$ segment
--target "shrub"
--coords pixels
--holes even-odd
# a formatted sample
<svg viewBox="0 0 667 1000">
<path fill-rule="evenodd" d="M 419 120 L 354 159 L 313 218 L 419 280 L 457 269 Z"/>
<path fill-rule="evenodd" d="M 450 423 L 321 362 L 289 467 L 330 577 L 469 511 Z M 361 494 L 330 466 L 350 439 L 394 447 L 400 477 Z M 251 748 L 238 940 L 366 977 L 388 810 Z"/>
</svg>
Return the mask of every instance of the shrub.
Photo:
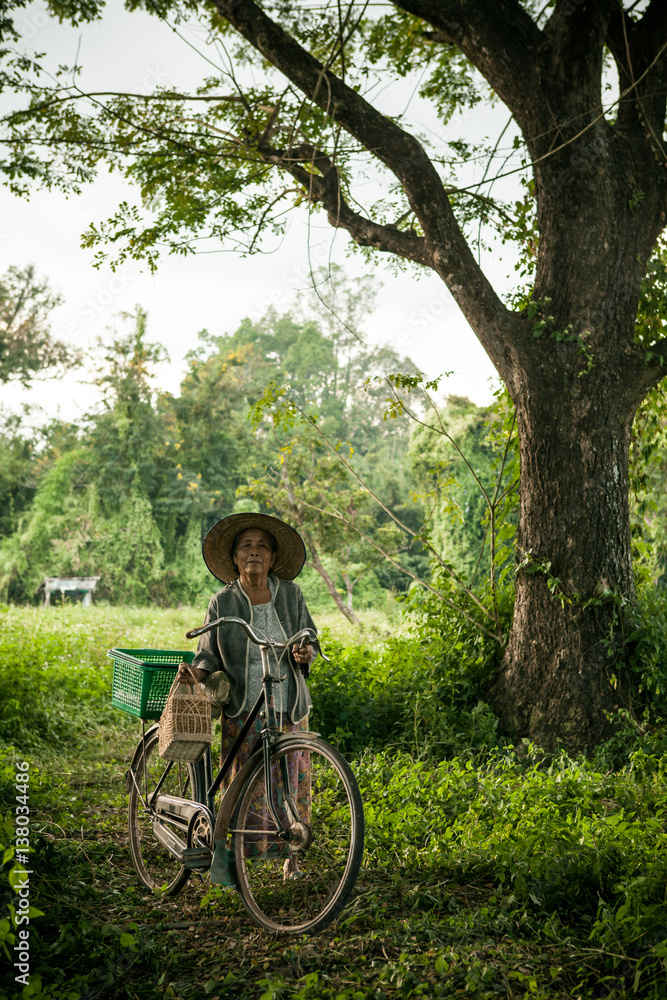
<svg viewBox="0 0 667 1000">
<path fill-rule="evenodd" d="M 481 628 L 479 609 L 472 609 L 479 619 L 471 615 L 470 601 L 454 608 L 416 589 L 412 591 L 405 610 L 412 616 L 412 625 L 407 635 L 389 638 L 377 645 L 342 646 L 324 629 L 322 639 L 332 664 L 317 662 L 309 681 L 315 707 L 310 724 L 350 753 L 369 747 L 395 745 L 420 750 L 427 746 L 441 756 L 472 748 L 493 747 L 498 744 L 497 721 L 483 697 L 501 655 L 501 644 Z M 508 623 L 512 596 L 505 591 L 501 596 L 501 616 Z"/>
<path fill-rule="evenodd" d="M 631 672 L 634 709 L 644 714 L 648 723 L 667 718 L 667 592 L 665 588 L 649 585 L 641 589 L 637 604 L 628 612 L 630 631 L 627 639 L 628 663 Z"/>
</svg>

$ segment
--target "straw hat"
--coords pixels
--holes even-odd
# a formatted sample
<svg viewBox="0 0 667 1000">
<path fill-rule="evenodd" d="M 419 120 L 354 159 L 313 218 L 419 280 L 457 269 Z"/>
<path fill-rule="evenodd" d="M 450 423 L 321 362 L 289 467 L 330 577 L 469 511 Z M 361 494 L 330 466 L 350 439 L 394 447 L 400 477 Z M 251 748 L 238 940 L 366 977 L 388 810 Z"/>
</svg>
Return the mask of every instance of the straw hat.
<svg viewBox="0 0 667 1000">
<path fill-rule="evenodd" d="M 306 560 L 305 546 L 299 534 L 289 525 L 275 517 L 259 513 L 243 513 L 229 515 L 215 524 L 208 532 L 204 539 L 202 547 L 204 561 L 212 574 L 226 584 L 239 577 L 238 569 L 233 561 L 231 551 L 234 538 L 241 532 L 249 528 L 264 529 L 274 537 L 277 545 L 276 557 L 271 570 L 272 574 L 283 579 L 292 580 L 299 574 Z"/>
</svg>

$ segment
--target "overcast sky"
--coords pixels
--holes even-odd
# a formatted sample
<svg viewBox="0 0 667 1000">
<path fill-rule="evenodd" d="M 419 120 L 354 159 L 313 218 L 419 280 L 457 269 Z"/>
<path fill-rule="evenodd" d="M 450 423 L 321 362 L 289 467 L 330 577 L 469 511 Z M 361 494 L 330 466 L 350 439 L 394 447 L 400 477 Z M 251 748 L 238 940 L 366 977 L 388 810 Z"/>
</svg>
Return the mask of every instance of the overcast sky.
<svg viewBox="0 0 667 1000">
<path fill-rule="evenodd" d="M 234 331 L 243 317 L 259 318 L 270 305 L 286 310 L 298 291 L 308 287 L 310 267 L 337 261 L 352 276 L 370 271 L 358 255 L 348 256 L 349 242 L 344 231 L 335 233 L 319 215 L 294 214 L 285 239 L 267 238 L 263 253 L 244 259 L 222 248 L 189 258 L 166 257 L 153 277 L 141 264 L 129 263 L 114 274 L 106 265 L 99 270 L 92 268 L 93 251 L 80 248 L 80 237 L 90 224 L 111 216 L 120 200 L 136 201 L 136 193 L 116 175 L 104 175 L 77 197 L 39 192 L 24 202 L 0 187 L 0 274 L 10 265 L 36 264 L 39 274 L 47 276 L 65 301 L 52 315 L 53 335 L 88 350 L 111 329 L 124 329 L 119 314 L 140 304 L 148 313 L 148 337 L 165 345 L 172 361 L 160 373 L 160 386 L 176 392 L 184 355 L 196 342 L 196 333 L 204 328 L 215 334 Z M 28 46 L 47 53 L 52 64 L 74 63 L 77 51 L 85 72 L 82 85 L 89 89 L 150 91 L 156 83 L 181 88 L 195 85 L 212 70 L 200 55 L 157 19 L 141 13 L 125 14 L 120 0 L 111 0 L 104 21 L 77 30 L 54 24 L 38 2 L 16 17 Z M 379 258 L 374 273 L 382 284 L 375 311 L 368 316 L 364 331 L 372 343 L 387 343 L 408 356 L 431 377 L 452 370 L 446 391 L 468 396 L 480 404 L 488 402 L 496 373 L 439 277 L 425 271 L 420 278 L 413 268 L 398 276 L 392 275 Z M 48 381 L 27 392 L 18 386 L 3 387 L 2 402 L 14 409 L 23 402 L 38 403 L 50 414 L 73 420 L 95 402 L 94 389 L 79 382 L 81 374 L 58 381 Z M 497 136 L 508 116 L 501 108 L 466 120 L 468 134 Z M 508 288 L 512 263 L 495 252 L 482 262 L 499 292 Z M 185 37 L 208 55 L 203 35 L 184 29 Z M 388 114 L 401 95 L 384 94 Z M 430 128 L 417 105 L 415 123 Z"/>
</svg>

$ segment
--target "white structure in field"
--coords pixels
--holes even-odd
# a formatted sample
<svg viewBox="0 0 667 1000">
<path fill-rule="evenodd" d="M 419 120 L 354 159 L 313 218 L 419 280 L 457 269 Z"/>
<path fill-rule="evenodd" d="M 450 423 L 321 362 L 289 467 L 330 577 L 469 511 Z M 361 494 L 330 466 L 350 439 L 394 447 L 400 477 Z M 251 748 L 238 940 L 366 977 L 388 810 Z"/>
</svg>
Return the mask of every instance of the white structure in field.
<svg viewBox="0 0 667 1000">
<path fill-rule="evenodd" d="M 90 606 L 92 602 L 92 594 L 100 577 L 87 577 L 83 578 L 45 578 L 43 583 L 44 589 L 44 605 L 47 606 L 51 604 L 51 593 L 58 592 L 64 597 L 65 593 L 82 594 L 82 607 Z"/>
</svg>

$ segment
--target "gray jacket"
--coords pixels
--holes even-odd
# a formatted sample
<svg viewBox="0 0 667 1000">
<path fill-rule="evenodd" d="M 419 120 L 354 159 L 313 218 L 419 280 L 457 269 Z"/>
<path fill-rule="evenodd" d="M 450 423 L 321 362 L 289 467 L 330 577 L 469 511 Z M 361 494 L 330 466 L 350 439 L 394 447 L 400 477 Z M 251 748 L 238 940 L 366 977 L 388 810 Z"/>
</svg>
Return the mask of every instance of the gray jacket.
<svg viewBox="0 0 667 1000">
<path fill-rule="evenodd" d="M 230 624 L 215 629 L 201 636 L 193 665 L 207 672 L 223 670 L 229 678 L 231 689 L 229 702 L 225 705 L 225 716 L 236 717 L 243 709 L 247 684 L 248 659 L 251 641 L 239 625 Z M 277 584 L 273 604 L 286 640 L 303 628 L 316 629 L 299 587 L 291 581 L 273 578 Z M 253 607 L 237 579 L 227 585 L 211 599 L 205 620 L 206 624 L 226 615 L 241 618 L 253 625 Z M 281 665 L 287 665 L 292 672 L 294 683 L 289 686 L 295 694 L 292 704 L 288 706 L 288 714 L 291 722 L 297 722 L 306 716 L 312 704 L 303 670 L 295 663 L 290 651 L 284 654 Z"/>
</svg>

